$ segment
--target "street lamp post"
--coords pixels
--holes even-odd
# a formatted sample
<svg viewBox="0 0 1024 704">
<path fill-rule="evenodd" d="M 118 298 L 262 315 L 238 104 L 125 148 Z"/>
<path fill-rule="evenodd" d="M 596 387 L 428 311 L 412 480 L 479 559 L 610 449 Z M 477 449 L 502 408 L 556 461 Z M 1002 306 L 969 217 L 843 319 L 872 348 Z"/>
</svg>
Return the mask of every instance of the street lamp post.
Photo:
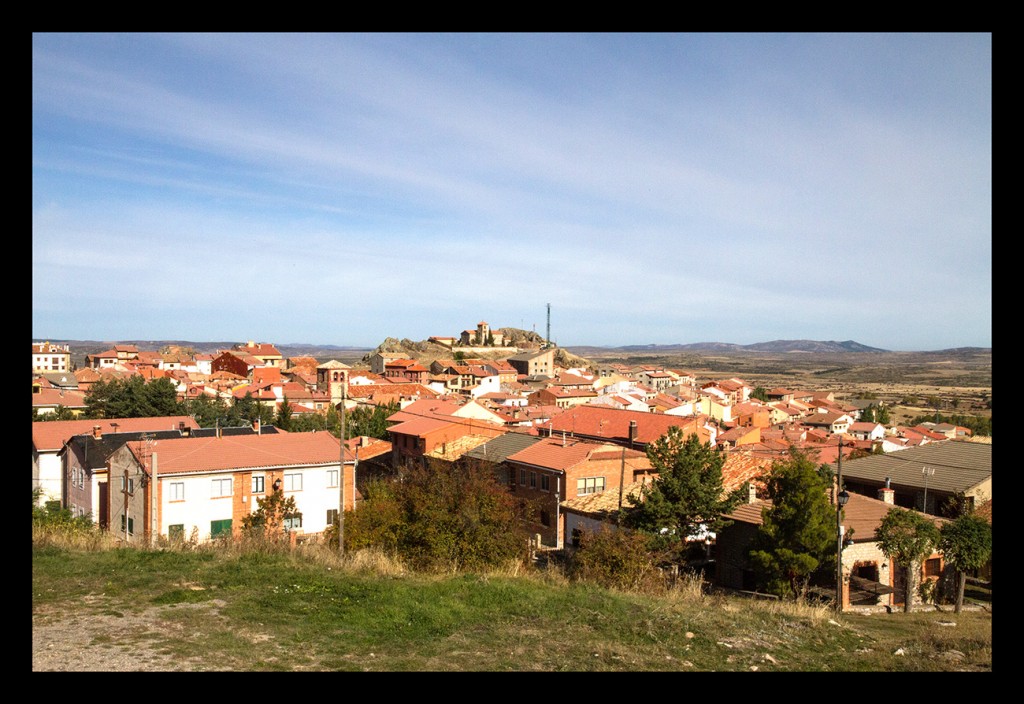
<svg viewBox="0 0 1024 704">
<path fill-rule="evenodd" d="M 928 481 L 929 477 L 934 475 L 936 469 L 926 466 L 922 467 L 922 474 L 924 478 L 924 490 L 922 512 L 924 513 L 928 513 L 927 508 L 927 497 Z"/>
<path fill-rule="evenodd" d="M 841 467 L 843 443 L 840 437 L 839 446 L 839 452 L 837 460 L 836 495 L 837 554 L 836 577 L 836 612 L 842 612 L 843 608 L 842 554 L 843 546 L 842 515 L 843 508 L 849 499 L 849 494 L 842 487 L 842 478 Z"/>
</svg>

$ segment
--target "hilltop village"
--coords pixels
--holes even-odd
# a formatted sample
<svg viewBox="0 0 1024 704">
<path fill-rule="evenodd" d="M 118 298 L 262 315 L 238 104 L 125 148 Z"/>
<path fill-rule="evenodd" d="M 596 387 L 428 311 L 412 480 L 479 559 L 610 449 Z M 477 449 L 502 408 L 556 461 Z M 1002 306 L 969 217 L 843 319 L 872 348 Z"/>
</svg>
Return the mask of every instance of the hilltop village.
<svg viewBox="0 0 1024 704">
<path fill-rule="evenodd" d="M 236 533 L 259 499 L 275 489 L 295 498 L 301 513 L 286 526 L 296 540 L 311 539 L 336 524 L 339 510 L 359 510 L 364 482 L 410 463 L 471 461 L 488 466 L 509 490 L 541 507 L 529 529 L 539 549 L 569 548 L 580 531 L 604 525 L 637 489 L 657 478 L 644 449 L 674 426 L 725 454 L 723 489 L 749 488 L 749 501 L 730 517 L 738 527 L 758 525 L 764 501 L 763 480 L 775 461 L 800 448 L 820 464 L 841 465 L 845 489 L 853 493 L 846 513 L 853 538 L 843 560 L 850 579 L 845 601 L 891 602 L 895 574 L 873 544 L 874 527 L 893 505 L 918 510 L 940 521 L 947 499 L 962 495 L 978 510 L 991 516 L 991 444 L 972 437 L 970 429 L 936 422 L 907 427 L 883 423 L 884 410 L 871 401 L 840 401 L 827 389 L 755 388 L 740 378 L 701 378 L 686 369 L 617 364 L 563 366 L 572 357 L 540 338 L 511 340 L 482 322 L 456 337 L 431 337 L 430 344 L 451 355 L 421 360 L 406 353 L 377 350 L 355 365 L 304 357 L 285 358 L 272 343 L 248 341 L 210 355 L 181 350 L 151 351 L 124 344 L 86 357 L 83 368 L 73 368 L 70 349 L 46 342 L 33 342 L 33 418 L 59 413 L 67 419 L 33 423 L 33 489 L 40 503 L 54 502 L 119 534 L 129 543 L 174 539 L 206 540 Z M 86 396 L 96 383 L 135 378 L 171 381 L 181 403 L 201 397 L 258 403 L 278 413 L 284 405 L 291 416 L 340 414 L 343 418 L 361 408 L 388 408 L 386 437 L 358 436 L 341 443 L 331 432 L 292 432 L 258 420 L 243 427 L 200 427 L 193 415 L 85 419 Z M 719 582 L 741 588 L 750 580 L 749 570 L 719 561 Z M 722 556 L 731 549 L 724 534 L 702 538 Z M 922 567 L 924 577 L 941 569 L 941 554 Z"/>
</svg>

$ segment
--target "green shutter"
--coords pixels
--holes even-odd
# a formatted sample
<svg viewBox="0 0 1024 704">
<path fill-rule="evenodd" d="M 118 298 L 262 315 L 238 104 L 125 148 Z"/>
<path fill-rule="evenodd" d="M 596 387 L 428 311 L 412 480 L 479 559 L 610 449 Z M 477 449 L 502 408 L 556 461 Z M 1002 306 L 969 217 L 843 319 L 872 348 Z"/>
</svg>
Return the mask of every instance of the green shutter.
<svg viewBox="0 0 1024 704">
<path fill-rule="evenodd" d="M 211 521 L 211 538 L 216 538 L 222 536 L 231 536 L 232 519 L 225 519 L 223 520 L 217 520 Z"/>
</svg>

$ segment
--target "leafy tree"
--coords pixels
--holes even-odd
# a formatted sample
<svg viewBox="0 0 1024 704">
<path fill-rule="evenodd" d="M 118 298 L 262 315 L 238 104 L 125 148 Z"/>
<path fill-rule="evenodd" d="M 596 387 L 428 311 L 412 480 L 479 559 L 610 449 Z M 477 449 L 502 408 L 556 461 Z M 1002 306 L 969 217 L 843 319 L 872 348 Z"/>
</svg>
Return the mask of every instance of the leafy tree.
<svg viewBox="0 0 1024 704">
<path fill-rule="evenodd" d="M 891 418 L 889 408 L 883 405 L 878 408 L 875 414 L 874 421 L 887 426 L 891 424 Z"/>
<path fill-rule="evenodd" d="M 345 513 L 345 534 L 346 550 L 374 546 L 395 554 L 416 570 L 486 570 L 525 558 L 528 538 L 523 520 L 526 510 L 495 478 L 492 471 L 477 465 L 429 462 L 410 466 L 400 478 L 375 480 L 368 484 L 359 510 Z"/>
<path fill-rule="evenodd" d="M 293 413 L 291 405 L 288 401 L 287 396 L 283 395 L 282 402 L 278 408 L 275 420 L 277 427 L 288 432 L 292 430 L 292 417 Z"/>
<path fill-rule="evenodd" d="M 247 391 L 241 399 L 236 398 L 233 404 L 229 409 L 223 425 L 228 426 L 238 426 L 246 424 L 254 424 L 257 420 L 263 425 L 271 425 L 274 421 L 274 409 L 252 398 L 251 392 Z"/>
<path fill-rule="evenodd" d="M 290 432 L 307 432 L 328 430 L 325 416 L 317 413 L 304 413 L 299 415 L 293 415 L 290 420 L 287 430 Z"/>
<path fill-rule="evenodd" d="M 827 474 L 813 463 L 805 453 L 794 449 L 787 460 L 775 463 L 764 481 L 767 494 L 773 505 L 762 510 L 763 521 L 752 544 L 750 558 L 763 588 L 768 592 L 797 600 L 803 598 L 812 575 L 822 566 L 834 564 L 837 545 L 836 513 L 828 497 L 830 482 Z"/>
<path fill-rule="evenodd" d="M 489 332 L 486 339 L 486 346 L 494 346 L 494 338 L 493 333 Z"/>
<path fill-rule="evenodd" d="M 940 508 L 940 514 L 944 517 L 954 518 L 971 513 L 973 509 L 972 503 L 963 491 L 957 491 L 945 499 Z"/>
<path fill-rule="evenodd" d="M 876 531 L 880 549 L 892 561 L 904 569 L 906 590 L 904 612 L 910 612 L 916 584 L 915 573 L 915 566 L 934 551 L 939 539 L 939 532 L 934 523 L 919 512 L 896 507 L 889 510 Z"/>
<path fill-rule="evenodd" d="M 400 405 L 394 401 L 385 405 L 367 406 L 358 406 L 346 415 L 346 438 L 365 436 L 382 439 L 387 439 L 389 435 L 387 418 L 400 410 Z"/>
<path fill-rule="evenodd" d="M 37 409 L 32 409 L 32 421 L 56 421 L 73 420 L 78 416 L 70 409 L 62 405 L 58 405 L 53 412 L 45 413 L 39 413 Z"/>
<path fill-rule="evenodd" d="M 766 389 L 762 386 L 757 386 L 750 395 L 751 397 L 765 403 L 769 402 L 768 401 L 768 394 Z"/>
<path fill-rule="evenodd" d="M 255 536 L 272 538 L 280 536 L 284 530 L 284 524 L 285 520 L 294 518 L 300 515 L 294 497 L 284 497 L 283 491 L 279 487 L 257 500 L 257 509 L 242 518 L 242 531 L 251 536 Z"/>
<path fill-rule="evenodd" d="M 716 531 L 728 524 L 722 517 L 736 506 L 744 496 L 744 488 L 740 487 L 728 496 L 724 495 L 722 472 L 725 456 L 700 440 L 696 434 L 685 435 L 680 428 L 673 426 L 662 436 L 647 446 L 647 455 L 658 477 L 640 489 L 640 496 L 631 496 L 633 504 L 623 509 L 622 524 L 629 528 L 642 531 L 652 537 L 652 546 L 659 549 L 671 546 L 682 555 L 688 539 L 698 536 L 702 530 Z"/>
<path fill-rule="evenodd" d="M 463 350 L 456 350 L 454 353 L 454 361 L 461 363 L 465 361 L 465 354 Z"/>
<path fill-rule="evenodd" d="M 992 547 L 991 525 L 982 517 L 972 514 L 965 514 L 941 526 L 938 545 L 946 560 L 957 572 L 957 586 L 955 604 L 955 612 L 960 613 L 963 601 L 967 572 L 982 568 L 991 557 Z"/>
<path fill-rule="evenodd" d="M 940 423 L 944 422 L 968 428 L 975 435 L 988 436 L 992 436 L 991 422 L 991 418 L 987 417 L 972 416 L 961 414 L 946 415 L 938 413 L 932 415 L 921 415 L 917 416 L 910 421 L 911 426 L 930 421 Z"/>
<path fill-rule="evenodd" d="M 228 407 L 224 400 L 204 394 L 182 403 L 182 410 L 184 414 L 192 416 L 200 427 L 205 428 L 216 427 L 218 419 L 225 418 L 228 412 Z"/>
<path fill-rule="evenodd" d="M 178 400 L 176 387 L 170 379 L 165 377 L 148 382 L 140 375 L 134 375 L 126 379 L 117 379 L 97 382 L 86 395 L 87 415 L 91 418 L 123 418 L 165 416 L 181 414 L 181 405 Z"/>
<path fill-rule="evenodd" d="M 871 404 L 871 405 L 861 411 L 860 420 L 864 422 L 875 422 L 876 407 L 875 404 Z"/>
<path fill-rule="evenodd" d="M 332 433 L 335 437 L 339 437 L 340 433 L 340 415 L 336 406 L 333 403 L 328 406 L 327 411 L 324 417 L 324 429 Z"/>
<path fill-rule="evenodd" d="M 592 582 L 608 589 L 641 590 L 653 582 L 661 582 L 660 572 L 648 548 L 648 539 L 641 533 L 617 530 L 605 526 L 596 531 L 581 530 L 578 547 L 572 552 L 568 564 L 568 574 L 573 581 Z"/>
<path fill-rule="evenodd" d="M 34 527 L 57 527 L 77 531 L 94 531 L 94 525 L 91 514 L 75 517 L 70 509 L 61 507 L 60 501 L 48 501 L 40 505 L 40 499 L 43 490 L 35 486 L 32 490 L 32 518 Z"/>
</svg>

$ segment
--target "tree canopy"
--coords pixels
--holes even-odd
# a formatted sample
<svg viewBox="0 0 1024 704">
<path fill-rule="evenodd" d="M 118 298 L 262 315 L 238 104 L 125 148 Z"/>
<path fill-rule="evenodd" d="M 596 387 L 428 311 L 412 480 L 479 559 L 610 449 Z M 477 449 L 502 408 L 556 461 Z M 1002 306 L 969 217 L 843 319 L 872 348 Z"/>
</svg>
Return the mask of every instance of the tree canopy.
<svg viewBox="0 0 1024 704">
<path fill-rule="evenodd" d="M 124 379 L 113 379 L 109 381 L 99 381 L 91 387 L 85 398 L 87 408 L 86 415 L 91 418 L 128 418 L 178 415 L 181 411 L 181 405 L 178 400 L 176 387 L 172 381 L 165 377 L 147 382 L 142 376 L 135 375 Z"/>
<path fill-rule="evenodd" d="M 889 510 L 876 531 L 879 547 L 887 557 L 905 570 L 906 593 L 904 603 L 904 610 L 910 613 L 915 584 L 914 571 L 915 565 L 930 554 L 936 547 L 939 537 L 939 531 L 931 520 L 919 512 L 898 507 Z"/>
<path fill-rule="evenodd" d="M 794 449 L 786 461 L 776 462 L 765 480 L 766 493 L 773 503 L 762 511 L 763 521 L 751 546 L 750 559 L 756 570 L 762 588 L 771 593 L 796 600 L 804 596 L 810 579 L 822 566 L 834 564 L 837 542 L 836 512 L 828 497 L 830 482 L 828 470 L 816 466 L 805 453 Z"/>
<path fill-rule="evenodd" d="M 429 462 L 425 465 L 412 465 L 397 479 L 373 479 L 364 489 L 364 500 L 359 510 L 345 513 L 345 538 L 346 550 L 373 546 L 396 554 L 415 569 L 436 570 L 476 570 L 505 566 L 508 562 L 524 559 L 529 538 L 522 520 L 526 509 L 496 480 L 492 471 L 475 465 Z"/>
<path fill-rule="evenodd" d="M 728 523 L 721 515 L 732 510 L 743 498 L 743 486 L 724 496 L 722 470 L 726 457 L 694 434 L 685 435 L 680 428 L 673 426 L 662 436 L 648 445 L 646 452 L 653 469 L 660 475 L 642 488 L 638 497 L 633 497 L 633 504 L 623 509 L 622 525 L 648 533 L 664 546 L 673 545 L 677 548 L 685 547 L 685 540 L 700 537 L 703 531 L 716 531 Z"/>
<path fill-rule="evenodd" d="M 965 514 L 941 526 L 938 545 L 945 559 L 958 573 L 955 609 L 957 613 L 961 612 L 967 572 L 983 568 L 990 558 L 992 550 L 992 536 L 991 525 L 983 518 L 974 514 Z"/>
</svg>

